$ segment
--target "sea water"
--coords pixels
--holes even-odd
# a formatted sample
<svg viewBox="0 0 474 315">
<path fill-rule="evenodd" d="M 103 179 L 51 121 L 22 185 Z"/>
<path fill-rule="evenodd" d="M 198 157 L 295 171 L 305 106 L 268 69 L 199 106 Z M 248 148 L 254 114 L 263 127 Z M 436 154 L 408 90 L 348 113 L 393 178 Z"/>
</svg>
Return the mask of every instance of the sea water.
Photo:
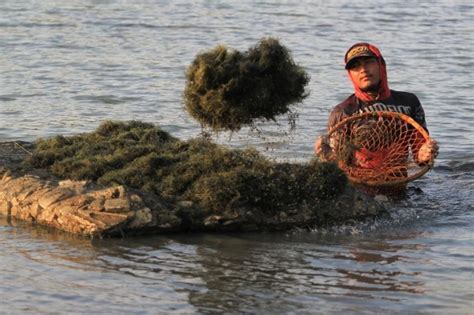
<svg viewBox="0 0 474 315">
<path fill-rule="evenodd" d="M 407 198 L 391 203 L 389 217 L 325 228 L 274 233 L 238 234 L 184 234 L 101 240 L 80 239 L 46 229 L 0 219 L 0 313 L 56 314 L 60 313 L 195 314 L 243 313 L 268 314 L 472 314 L 474 295 L 474 196 L 473 102 L 474 9 L 472 1 L 453 0 L 411 1 L 340 0 L 324 1 L 242 1 L 4 0 L 0 2 L 0 141 L 25 140 L 93 131 L 103 120 L 140 120 L 155 123 L 175 136 L 186 139 L 200 135 L 201 127 L 183 109 L 182 95 L 185 83 L 185 71 L 197 54 L 221 44 L 244 51 L 264 37 L 274 37 L 291 50 L 294 60 L 311 74 L 310 96 L 295 108 L 299 113 L 296 129 L 290 133 L 285 116 L 275 123 L 259 124 L 260 133 L 245 128 L 240 133 L 215 135 L 215 141 L 237 148 L 252 146 L 273 158 L 298 162 L 311 159 L 315 137 L 323 132 L 330 109 L 353 92 L 342 62 L 346 49 L 355 42 L 368 41 L 378 46 L 386 59 L 390 88 L 416 93 L 424 106 L 430 133 L 440 144 L 440 153 L 433 170 L 409 186 Z"/>
</svg>

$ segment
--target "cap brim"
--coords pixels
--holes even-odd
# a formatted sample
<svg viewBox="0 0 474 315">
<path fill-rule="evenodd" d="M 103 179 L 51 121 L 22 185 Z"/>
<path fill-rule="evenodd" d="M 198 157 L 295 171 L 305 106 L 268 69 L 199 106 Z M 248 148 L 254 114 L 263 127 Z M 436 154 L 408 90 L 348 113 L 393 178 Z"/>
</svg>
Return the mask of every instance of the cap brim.
<svg viewBox="0 0 474 315">
<path fill-rule="evenodd" d="M 363 53 L 356 56 L 354 56 L 346 62 L 345 69 L 349 69 L 348 68 L 352 62 L 359 58 L 364 57 L 372 57 L 376 58 L 377 57 L 373 54 L 369 53 Z"/>
</svg>

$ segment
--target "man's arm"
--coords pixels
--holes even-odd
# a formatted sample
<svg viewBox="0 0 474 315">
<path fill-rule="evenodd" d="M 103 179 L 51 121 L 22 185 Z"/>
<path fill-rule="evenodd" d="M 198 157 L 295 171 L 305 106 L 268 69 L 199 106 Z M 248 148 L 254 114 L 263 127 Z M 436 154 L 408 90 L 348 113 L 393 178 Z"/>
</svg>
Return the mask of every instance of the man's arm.
<svg viewBox="0 0 474 315">
<path fill-rule="evenodd" d="M 330 161 L 334 159 L 333 154 L 333 150 L 330 143 L 329 139 L 326 135 L 322 135 L 317 138 L 315 144 L 314 150 L 316 155 L 318 156 L 321 161 Z M 337 123 L 341 121 L 343 117 L 343 113 L 338 109 L 334 109 L 330 114 L 328 120 L 327 132 L 329 132 Z"/>
<path fill-rule="evenodd" d="M 422 165 L 426 164 L 435 159 L 438 155 L 439 147 L 436 141 L 432 139 L 428 141 L 422 141 L 417 144 L 415 144 L 413 148 L 415 161 L 419 164 Z M 424 128 L 428 132 L 424 111 L 422 106 L 418 98 L 414 94 L 414 105 L 412 109 L 412 118 Z"/>
</svg>

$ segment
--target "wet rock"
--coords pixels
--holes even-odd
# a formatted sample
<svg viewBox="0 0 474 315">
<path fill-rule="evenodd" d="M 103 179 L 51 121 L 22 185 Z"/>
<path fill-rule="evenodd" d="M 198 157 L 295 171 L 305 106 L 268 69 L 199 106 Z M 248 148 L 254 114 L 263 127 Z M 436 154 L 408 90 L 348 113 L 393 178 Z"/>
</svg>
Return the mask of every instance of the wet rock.
<svg viewBox="0 0 474 315">
<path fill-rule="evenodd" d="M 381 203 L 385 203 L 389 202 L 389 200 L 388 196 L 384 195 L 376 195 L 374 198 L 375 201 Z"/>
<path fill-rule="evenodd" d="M 7 216 L 10 216 L 12 205 L 10 201 L 4 199 L 0 201 L 0 213 L 1 213 Z M 1 199 L 1 195 L 0 197 Z"/>
<path fill-rule="evenodd" d="M 41 207 L 45 209 L 49 208 L 52 204 L 56 203 L 72 196 L 74 194 L 68 189 L 57 189 L 55 190 L 50 190 L 43 195 L 38 199 L 38 203 Z M 17 196 L 21 199 L 25 200 L 30 194 L 26 194 Z"/>
<path fill-rule="evenodd" d="M 105 200 L 104 207 L 106 212 L 129 212 L 131 208 L 129 199 L 122 197 L 123 198 L 109 199 Z"/>
<path fill-rule="evenodd" d="M 288 197 L 291 204 L 276 200 L 272 204 L 270 198 L 278 198 L 278 194 L 272 194 L 271 190 L 258 190 L 256 184 L 272 184 L 264 187 L 273 188 L 279 185 L 284 188 L 290 183 L 292 191 L 296 191 L 300 183 L 299 178 L 305 178 L 306 186 L 311 188 L 319 182 L 317 176 L 309 177 L 299 177 L 292 174 L 308 173 L 311 168 L 301 168 L 287 164 L 280 166 L 281 170 L 270 169 L 273 173 L 263 173 L 266 183 L 262 178 L 253 176 L 244 178 L 233 172 L 227 181 L 202 181 L 207 185 L 204 192 L 209 193 L 214 189 L 221 189 L 232 202 L 228 203 L 224 202 L 210 209 L 191 199 L 165 198 L 156 194 L 120 185 L 109 187 L 87 180 L 60 180 L 51 174 L 38 176 L 38 172 L 31 172 L 3 157 L 0 144 L 0 198 L 0 215 L 33 222 L 76 234 L 95 237 L 161 233 L 184 231 L 244 231 L 277 230 L 342 222 L 380 214 L 384 210 L 382 204 L 347 185 L 343 192 L 331 191 L 330 186 L 319 190 L 307 190 L 314 195 L 305 194 L 295 195 L 301 200 L 297 203 Z M 231 189 L 221 183 L 233 183 L 234 180 L 248 190 L 237 191 Z M 229 154 L 226 150 L 225 159 L 242 159 L 237 155 Z M 321 174 L 330 178 L 335 175 L 332 170 Z M 215 195 L 209 194 L 206 200 L 210 206 Z M 236 196 L 244 196 L 244 202 L 236 202 Z M 180 170 L 198 165 L 193 162 Z M 259 159 L 257 155 L 251 154 L 252 158 Z M 324 198 L 319 198 L 325 194 L 329 194 Z M 286 177 L 286 172 L 293 175 Z"/>
</svg>

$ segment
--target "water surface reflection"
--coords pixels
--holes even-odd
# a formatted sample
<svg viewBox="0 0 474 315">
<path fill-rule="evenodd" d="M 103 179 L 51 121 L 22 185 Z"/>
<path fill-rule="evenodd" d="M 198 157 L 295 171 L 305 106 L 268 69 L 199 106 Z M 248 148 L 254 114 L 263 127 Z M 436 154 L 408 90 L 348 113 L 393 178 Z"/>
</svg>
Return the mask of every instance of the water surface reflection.
<svg viewBox="0 0 474 315">
<path fill-rule="evenodd" d="M 94 243 L 98 262 L 106 269 L 124 273 L 141 279 L 149 285 L 157 285 L 165 279 L 179 292 L 188 295 L 189 303 L 201 311 L 210 312 L 215 311 L 238 312 L 255 309 L 264 309 L 270 312 L 288 312 L 298 310 L 311 311 L 315 301 L 335 299 L 370 298 L 378 303 L 386 300 L 399 301 L 404 294 L 422 294 L 425 290 L 423 280 L 418 278 L 421 273 L 410 270 L 422 260 L 419 252 L 425 250 L 425 245 L 404 242 L 410 238 L 378 240 L 374 242 L 364 236 L 358 240 L 343 236 L 317 237 L 306 231 L 290 235 L 268 234 L 244 235 L 205 235 L 156 237 L 145 239 L 115 241 L 103 240 Z"/>
</svg>

